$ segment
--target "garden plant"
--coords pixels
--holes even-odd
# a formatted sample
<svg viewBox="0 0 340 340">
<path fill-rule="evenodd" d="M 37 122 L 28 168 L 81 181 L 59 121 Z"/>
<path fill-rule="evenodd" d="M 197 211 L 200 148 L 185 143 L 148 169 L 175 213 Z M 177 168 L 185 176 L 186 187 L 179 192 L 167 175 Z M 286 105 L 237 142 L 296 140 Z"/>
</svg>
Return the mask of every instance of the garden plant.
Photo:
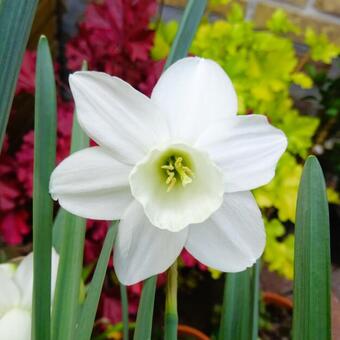
<svg viewBox="0 0 340 340">
<path fill-rule="evenodd" d="M 268 22 L 266 30 L 259 31 L 245 18 L 240 5 L 231 5 L 227 18 L 210 21 L 206 15 L 206 0 L 189 0 L 179 22 L 149 21 L 156 11 L 156 2 L 150 0 L 118 2 L 109 0 L 88 6 L 77 35 L 66 44 L 66 65 L 71 72 L 68 90 L 56 70 L 61 66 L 53 64 L 47 37 L 40 38 L 36 53 L 25 49 L 37 5 L 37 0 L 17 1 L 5 0 L 0 3 L 0 33 L 4 38 L 0 45 L 0 141 L 2 149 L 0 160 L 0 231 L 5 242 L 10 245 L 20 244 L 31 236 L 30 218 L 32 222 L 33 252 L 21 259 L 10 260 L 6 251 L 0 254 L 4 263 L 0 265 L 0 338 L 6 340 L 79 340 L 115 338 L 142 340 L 161 338 L 172 340 L 184 334 L 199 339 L 209 339 L 201 331 L 179 324 L 178 303 L 178 284 L 181 267 L 195 267 L 225 281 L 217 330 L 211 337 L 221 340 L 258 339 L 260 319 L 260 280 L 261 262 L 281 275 L 293 280 L 293 322 L 291 332 L 293 339 L 331 339 L 330 276 L 330 239 L 328 202 L 340 202 L 335 186 L 326 186 L 322 169 L 315 154 L 322 156 L 336 130 L 339 106 L 335 98 L 338 82 L 316 67 L 330 64 L 340 49 L 309 28 L 304 31 L 290 22 L 283 11 L 277 11 Z M 34 130 L 26 131 L 20 145 L 14 146 L 6 132 L 14 96 L 28 95 L 34 98 Z M 305 116 L 295 105 L 290 90 L 293 85 L 310 90 L 315 84 L 320 91 L 323 114 Z M 112 302 L 108 281 L 119 286 L 121 319 L 117 327 L 100 322 L 108 300 Z M 156 334 L 153 320 L 158 301 L 156 294 L 157 285 L 164 287 L 161 334 Z M 302 37 L 309 51 L 299 57 L 287 33 Z M 131 14 L 123 25 L 118 21 L 119 9 Z M 312 102 L 320 97 L 306 94 L 303 101 Z M 331 171 L 339 165 L 331 160 L 327 170 Z M 121 49 L 110 49 L 120 39 Z M 132 323 L 130 314 L 137 316 Z"/>
</svg>

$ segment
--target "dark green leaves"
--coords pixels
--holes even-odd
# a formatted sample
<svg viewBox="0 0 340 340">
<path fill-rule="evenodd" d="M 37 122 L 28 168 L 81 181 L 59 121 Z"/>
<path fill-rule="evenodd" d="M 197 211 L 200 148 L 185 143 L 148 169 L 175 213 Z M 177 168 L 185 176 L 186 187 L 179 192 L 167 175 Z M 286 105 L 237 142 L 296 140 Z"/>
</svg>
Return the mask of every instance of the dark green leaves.
<svg viewBox="0 0 340 340">
<path fill-rule="evenodd" d="M 260 265 L 260 260 L 258 260 L 254 266 L 242 272 L 236 273 L 230 273 L 226 274 L 226 278 L 220 328 L 219 336 L 219 340 L 258 340 L 258 321 L 259 317 L 258 313 L 259 299 L 259 287 Z"/>
<path fill-rule="evenodd" d="M 330 290 L 330 247 L 329 224 L 328 206 L 324 179 L 321 167 L 315 157 L 309 157 L 306 162 L 303 172 L 298 194 L 295 239 L 295 263 L 294 294 L 293 339 L 298 340 L 304 339 L 313 340 L 331 340 Z"/>
<path fill-rule="evenodd" d="M 28 39 L 38 0 L 0 0 L 0 35 L 1 39 L 0 46 L 0 91 L 1 95 L 0 104 L 0 150 L 1 150 L 13 97 L 16 83 L 21 63 Z"/>
<path fill-rule="evenodd" d="M 41 36 L 38 47 L 36 72 L 35 115 L 35 125 L 34 136 L 35 140 L 34 151 L 34 179 L 33 202 L 33 241 L 34 263 L 33 305 L 32 338 L 36 340 L 46 340 L 50 339 L 50 331 L 51 271 L 51 260 L 53 204 L 49 194 L 49 181 L 50 175 L 55 165 L 56 143 L 56 93 L 53 66 L 47 39 Z"/>
<path fill-rule="evenodd" d="M 250 270 L 246 270 L 238 273 L 227 273 L 226 278 L 224 296 L 220 328 L 219 336 L 219 340 L 247 340 L 251 339 L 250 319 L 251 313 L 250 278 Z"/>
</svg>

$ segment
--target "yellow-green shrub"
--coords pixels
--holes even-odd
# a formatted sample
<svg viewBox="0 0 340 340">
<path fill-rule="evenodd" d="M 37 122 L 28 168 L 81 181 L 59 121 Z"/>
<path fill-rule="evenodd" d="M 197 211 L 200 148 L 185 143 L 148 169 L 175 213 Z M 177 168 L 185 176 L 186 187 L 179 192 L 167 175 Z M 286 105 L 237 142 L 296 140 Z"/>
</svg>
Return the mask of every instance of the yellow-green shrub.
<svg viewBox="0 0 340 340">
<path fill-rule="evenodd" d="M 297 191 L 302 169 L 299 160 L 306 158 L 312 145 L 312 138 L 319 124 L 318 118 L 305 115 L 295 108 L 290 92 L 291 86 L 295 84 L 303 88 L 310 88 L 314 85 L 312 80 L 299 66 L 299 60 L 292 40 L 284 34 L 305 34 L 305 42 L 309 47 L 308 55 L 311 60 L 329 63 L 339 52 L 339 48 L 329 42 L 324 35 L 318 35 L 309 28 L 305 32 L 301 32 L 300 28 L 291 23 L 283 11 L 278 9 L 267 23 L 267 30 L 255 30 L 253 23 L 244 19 L 243 11 L 239 5 L 233 4 L 227 18 L 211 22 L 206 21 L 201 24 L 192 45 L 191 52 L 196 55 L 214 60 L 222 66 L 231 78 L 238 94 L 239 106 L 239 114 L 258 113 L 266 115 L 273 124 L 284 131 L 288 139 L 288 148 L 278 165 L 275 178 L 267 185 L 254 191 L 258 203 L 267 216 L 265 220 L 268 240 L 263 259 L 269 264 L 269 269 L 274 270 L 288 278 L 293 278 L 293 246 L 294 238 L 292 234 L 287 235 L 283 223 L 288 222 L 294 222 Z M 155 45 L 152 51 L 153 58 L 160 59 L 166 57 L 177 28 L 177 22 L 169 22 L 160 25 L 155 38 Z M 215 271 L 212 271 L 214 277 L 218 276 Z"/>
</svg>

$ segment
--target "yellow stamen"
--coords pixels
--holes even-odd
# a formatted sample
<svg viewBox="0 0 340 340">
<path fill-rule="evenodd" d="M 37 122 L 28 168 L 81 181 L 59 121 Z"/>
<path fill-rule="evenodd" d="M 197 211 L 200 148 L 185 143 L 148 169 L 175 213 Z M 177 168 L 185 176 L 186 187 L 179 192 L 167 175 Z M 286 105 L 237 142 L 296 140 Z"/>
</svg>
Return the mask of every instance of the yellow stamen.
<svg viewBox="0 0 340 340">
<path fill-rule="evenodd" d="M 184 165 L 183 164 L 183 158 L 181 157 L 175 156 L 175 160 L 174 164 L 173 161 L 169 160 L 168 164 L 161 166 L 162 169 L 166 170 L 166 172 L 168 176 L 165 182 L 167 186 L 168 184 L 167 192 L 171 191 L 176 184 L 177 181 L 176 176 L 177 174 L 181 180 L 182 186 L 186 186 L 186 185 L 191 183 L 194 176 L 194 174 L 192 170 L 188 167 Z"/>
<path fill-rule="evenodd" d="M 168 184 L 167 192 L 170 192 L 175 185 L 176 183 L 176 178 L 172 178 L 169 185 Z"/>
</svg>

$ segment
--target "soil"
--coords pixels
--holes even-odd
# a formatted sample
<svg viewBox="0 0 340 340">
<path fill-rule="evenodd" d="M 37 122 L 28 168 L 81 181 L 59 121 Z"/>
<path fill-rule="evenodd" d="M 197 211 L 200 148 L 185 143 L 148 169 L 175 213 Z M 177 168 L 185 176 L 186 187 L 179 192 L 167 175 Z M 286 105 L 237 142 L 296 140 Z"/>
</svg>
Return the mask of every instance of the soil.
<svg viewBox="0 0 340 340">
<path fill-rule="evenodd" d="M 263 305 L 261 309 L 260 328 L 259 336 L 261 340 L 291 340 L 292 318 L 292 311 L 272 304 L 269 305 Z"/>
</svg>

